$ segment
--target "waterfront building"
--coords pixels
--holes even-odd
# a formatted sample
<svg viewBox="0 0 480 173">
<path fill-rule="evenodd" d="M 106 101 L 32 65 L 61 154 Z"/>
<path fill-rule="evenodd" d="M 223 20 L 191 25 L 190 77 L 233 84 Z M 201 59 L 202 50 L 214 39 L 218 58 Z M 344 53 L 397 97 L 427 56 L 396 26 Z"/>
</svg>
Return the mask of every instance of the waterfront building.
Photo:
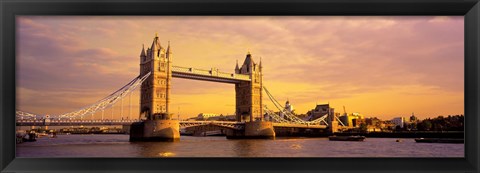
<svg viewBox="0 0 480 173">
<path fill-rule="evenodd" d="M 381 125 L 382 127 L 382 131 L 389 131 L 393 130 L 396 126 L 395 123 L 394 123 L 390 120 L 386 120 L 384 121 L 383 121 Z"/>
<path fill-rule="evenodd" d="M 236 121 L 236 115 L 225 115 L 227 116 L 223 116 L 225 117 L 225 121 Z"/>
<path fill-rule="evenodd" d="M 196 119 L 199 120 L 207 120 L 207 119 L 212 117 L 216 117 L 219 115 L 212 113 L 202 113 L 198 114 L 198 115 Z"/>
<path fill-rule="evenodd" d="M 419 121 L 417 117 L 416 118 L 413 112 L 412 113 L 412 114 L 407 120 L 404 124 L 406 125 L 406 129 L 409 130 L 415 130 L 417 129 L 417 125 Z"/>
<path fill-rule="evenodd" d="M 365 123 L 367 126 L 367 131 L 371 132 L 375 132 L 384 131 L 386 127 L 386 123 L 385 122 L 381 120 L 376 117 L 371 117 L 373 118 L 365 118 Z"/>
<path fill-rule="evenodd" d="M 366 131 L 369 132 L 378 132 L 382 131 L 380 127 L 372 125 L 367 125 L 367 127 Z"/>
<path fill-rule="evenodd" d="M 391 120 L 396 127 L 404 128 L 405 118 L 403 117 L 397 117 L 395 118 L 394 118 Z"/>
<path fill-rule="evenodd" d="M 381 120 L 376 117 L 371 117 L 373 118 L 365 118 L 365 123 L 368 125 L 376 126 L 380 126 L 381 122 Z"/>
<path fill-rule="evenodd" d="M 413 112 L 412 113 L 412 114 L 409 119 L 411 123 L 412 122 L 418 122 L 418 118 L 415 116 Z"/>
<path fill-rule="evenodd" d="M 210 117 L 205 120 L 209 121 L 235 121 L 236 119 L 236 115 L 229 115 L 225 116 L 221 114 L 222 115 Z"/>
<path fill-rule="evenodd" d="M 287 100 L 285 104 L 285 110 L 289 112 L 293 112 L 294 108 L 293 110 L 293 104 L 292 106 L 287 98 Z"/>
<path fill-rule="evenodd" d="M 291 105 L 288 99 L 287 100 L 284 107 L 284 112 L 289 112 L 293 114 L 294 114 L 294 112 L 293 105 Z M 283 112 L 281 112 L 279 113 L 280 117 L 284 118 L 285 116 Z"/>
<path fill-rule="evenodd" d="M 225 115 L 221 114 L 219 115 L 212 113 L 200 113 L 197 117 L 193 117 L 188 119 L 188 120 L 203 121 L 235 121 L 236 119 L 236 115 Z"/>
<path fill-rule="evenodd" d="M 354 113 L 350 114 L 347 115 L 345 113 L 344 115 L 339 117 L 340 121 L 342 121 L 343 124 L 349 127 L 359 127 L 362 121 L 364 121 L 364 116 L 362 114 L 358 113 Z"/>
<path fill-rule="evenodd" d="M 329 104 L 317 104 L 315 108 L 308 112 L 307 113 L 309 118 L 307 119 L 309 120 L 313 120 L 325 115 L 325 114 L 334 115 L 334 108 L 331 108 Z M 333 120 L 333 116 L 326 121 L 331 122 Z"/>
</svg>

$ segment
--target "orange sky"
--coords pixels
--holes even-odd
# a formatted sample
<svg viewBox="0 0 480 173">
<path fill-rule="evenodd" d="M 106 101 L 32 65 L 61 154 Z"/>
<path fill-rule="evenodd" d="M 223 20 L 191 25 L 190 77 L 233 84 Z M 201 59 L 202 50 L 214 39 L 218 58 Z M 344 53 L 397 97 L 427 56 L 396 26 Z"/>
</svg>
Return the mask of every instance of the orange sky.
<svg viewBox="0 0 480 173">
<path fill-rule="evenodd" d="M 329 103 L 339 112 L 343 112 L 343 105 L 348 112 L 359 112 L 369 117 L 374 116 L 385 119 L 401 116 L 409 116 L 413 112 L 421 118 L 464 113 L 464 29 L 463 16 L 451 17 L 278 17 L 112 17 L 105 16 L 98 17 L 21 16 L 17 18 L 17 109 L 38 114 L 59 114 L 75 110 L 95 102 L 113 92 L 138 75 L 139 67 L 139 55 L 143 44 L 150 45 L 156 31 L 164 47 L 170 40 L 174 55 L 174 65 L 207 69 L 214 67 L 233 74 L 237 59 L 241 64 L 249 50 L 257 63 L 261 56 L 264 69 L 264 84 L 282 105 L 288 98 L 298 113 L 305 113 L 317 104 Z M 234 85 L 174 78 L 173 83 L 171 108 L 183 118 L 195 116 L 200 113 L 233 114 L 235 110 Z M 132 97 L 132 116 L 138 117 L 138 93 Z M 120 116 L 120 103 L 115 108 L 116 117 Z M 128 115 L 128 108 L 125 103 L 124 115 Z M 109 108 L 105 113 L 109 118 L 111 113 Z M 270 101 L 265 96 L 264 103 Z"/>
</svg>

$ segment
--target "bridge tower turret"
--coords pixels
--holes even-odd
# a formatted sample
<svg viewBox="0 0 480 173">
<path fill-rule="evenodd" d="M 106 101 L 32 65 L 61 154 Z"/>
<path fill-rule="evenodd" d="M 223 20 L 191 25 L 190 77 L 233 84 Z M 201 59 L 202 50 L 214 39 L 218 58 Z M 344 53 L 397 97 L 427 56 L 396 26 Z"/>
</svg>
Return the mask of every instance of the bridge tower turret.
<svg viewBox="0 0 480 173">
<path fill-rule="evenodd" d="M 179 120 L 171 120 L 171 115 L 169 112 L 170 96 L 172 73 L 172 63 L 173 55 L 169 42 L 167 49 L 163 48 L 160 43 L 158 35 L 156 35 L 153 40 L 151 47 L 146 50 L 142 49 L 140 56 L 140 75 L 142 76 L 151 72 L 150 76 L 141 84 L 140 114 L 147 118 L 142 122 L 132 124 L 130 134 L 130 141 L 175 141 L 179 140 Z"/>
<path fill-rule="evenodd" d="M 168 41 L 168 45 L 167 47 L 165 61 L 166 59 L 166 70 L 167 74 L 166 83 L 166 106 L 166 113 L 170 114 L 168 116 L 169 119 L 173 118 L 171 116 L 170 110 L 171 111 L 169 106 L 171 101 L 171 89 L 172 71 L 173 53 L 171 48 L 170 45 L 170 41 Z"/>
<path fill-rule="evenodd" d="M 236 62 L 235 73 L 238 74 L 240 73 L 240 69 L 238 65 L 238 59 Z"/>
</svg>

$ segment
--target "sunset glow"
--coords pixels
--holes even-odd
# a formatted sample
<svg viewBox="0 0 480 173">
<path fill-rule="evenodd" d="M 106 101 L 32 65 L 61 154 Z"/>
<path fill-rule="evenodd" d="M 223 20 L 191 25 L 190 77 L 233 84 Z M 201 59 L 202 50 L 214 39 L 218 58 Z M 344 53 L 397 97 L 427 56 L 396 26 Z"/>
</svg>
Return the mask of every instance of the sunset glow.
<svg viewBox="0 0 480 173">
<path fill-rule="evenodd" d="M 314 108 L 316 104 L 327 103 L 343 114 L 343 105 L 348 113 L 358 112 L 366 116 L 387 119 L 400 116 L 409 116 L 414 112 L 420 119 L 442 115 L 464 114 L 464 25 L 463 16 L 453 17 L 322 17 L 169 17 L 165 16 L 147 17 L 115 17 L 111 16 L 97 17 L 23 16 L 17 18 L 17 109 L 31 113 L 55 115 L 76 110 L 93 103 L 117 90 L 139 74 L 139 57 L 142 45 L 149 46 L 157 32 L 163 47 L 170 41 L 173 52 L 173 63 L 178 66 L 205 69 L 217 68 L 224 72 L 234 73 L 236 62 L 242 64 L 248 51 L 256 62 L 262 61 L 264 78 L 263 83 L 282 105 L 288 99 L 294 107 L 296 113 L 303 114 Z M 172 107 L 175 117 L 180 113 L 180 118 L 192 117 L 202 113 L 235 114 L 235 85 L 175 78 L 172 84 Z M 138 117 L 139 92 L 132 96 L 132 117 Z M 124 103 L 124 115 L 129 114 L 128 99 Z M 120 117 L 120 104 L 116 104 L 115 117 Z M 268 97 L 263 97 L 264 104 L 272 105 Z M 104 114 L 110 117 L 111 111 L 107 110 Z"/>
</svg>

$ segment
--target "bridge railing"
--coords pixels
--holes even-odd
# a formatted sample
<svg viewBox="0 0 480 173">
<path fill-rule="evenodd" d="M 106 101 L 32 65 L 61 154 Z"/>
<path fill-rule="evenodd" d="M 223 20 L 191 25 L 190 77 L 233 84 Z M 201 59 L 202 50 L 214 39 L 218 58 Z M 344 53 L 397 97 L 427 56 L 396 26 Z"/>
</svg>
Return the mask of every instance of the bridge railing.
<svg viewBox="0 0 480 173">
<path fill-rule="evenodd" d="M 318 124 L 303 124 L 287 123 L 281 123 L 276 122 L 272 123 L 274 127 L 297 127 L 310 128 L 308 127 L 313 128 L 326 128 L 327 126 L 328 125 Z"/>
<path fill-rule="evenodd" d="M 180 121 L 180 123 L 182 123 L 189 124 L 187 123 L 196 124 L 207 124 L 211 123 L 226 124 L 241 124 L 244 122 L 228 121 Z"/>
<path fill-rule="evenodd" d="M 218 69 L 211 68 L 213 69 L 209 70 L 199 69 L 193 68 L 183 67 L 177 66 L 173 66 L 171 71 L 185 73 L 195 74 L 199 75 L 212 76 L 230 79 L 245 80 L 251 80 L 249 75 L 241 74 L 229 73 L 218 71 Z"/>
<path fill-rule="evenodd" d="M 223 77 L 228 78 L 235 77 L 235 74 L 231 73 L 222 72 L 218 72 L 217 74 L 219 77 Z"/>
</svg>

